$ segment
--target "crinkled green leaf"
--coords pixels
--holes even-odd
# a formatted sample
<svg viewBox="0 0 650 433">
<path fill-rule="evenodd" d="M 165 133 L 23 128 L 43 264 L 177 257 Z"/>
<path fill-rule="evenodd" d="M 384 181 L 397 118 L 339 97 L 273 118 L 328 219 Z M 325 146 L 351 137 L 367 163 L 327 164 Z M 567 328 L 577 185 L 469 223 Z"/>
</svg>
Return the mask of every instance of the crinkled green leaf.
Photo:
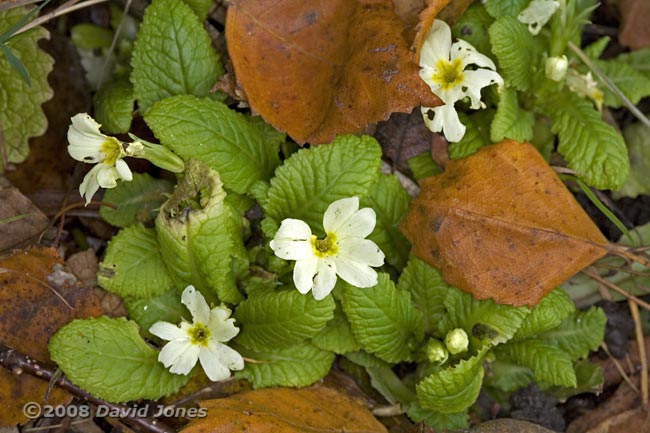
<svg viewBox="0 0 650 433">
<path fill-rule="evenodd" d="M 416 386 L 419 403 L 423 408 L 446 414 L 454 414 L 464 411 L 476 401 L 481 388 L 484 373 L 482 362 L 486 350 L 482 350 L 474 356 L 466 360 L 462 360 L 456 365 L 438 371 L 422 379 Z"/>
<path fill-rule="evenodd" d="M 526 339 L 518 341 L 512 341 L 497 347 L 496 352 L 497 359 L 513 362 L 521 366 L 529 367 L 533 372 L 536 380 L 544 385 L 556 385 L 568 387 L 572 387 L 576 386 L 576 376 L 570 356 L 564 351 L 551 343 L 537 339 Z"/>
<path fill-rule="evenodd" d="M 70 381 L 96 397 L 112 402 L 119 402 L 144 399 L 155 400 L 178 391 L 188 380 L 188 376 L 170 373 L 158 360 L 158 352 L 150 347 L 140 336 L 137 323 L 121 318 L 116 319 L 105 317 L 72 321 L 51 337 L 48 345 L 51 357 Z"/>
<path fill-rule="evenodd" d="M 509 15 L 515 17 L 527 6 L 530 0 L 490 0 L 486 2 L 484 6 L 486 10 L 492 17 L 497 18 L 505 15 Z"/>
<path fill-rule="evenodd" d="M 52 97 L 53 93 L 47 81 L 47 76 L 52 69 L 54 60 L 37 45 L 38 40 L 49 37 L 49 33 L 43 27 L 38 27 L 28 32 L 22 33 L 13 37 L 6 43 L 6 47 L 22 64 L 30 78 L 29 85 L 10 64 L 6 56 L 0 53 L 0 121 L 7 161 L 11 163 L 19 163 L 25 160 L 29 152 L 28 141 L 31 137 L 39 136 L 44 133 L 47 127 L 47 119 L 40 106 Z M 21 7 L 11 8 L 0 12 L 0 33 L 4 32 L 29 12 Z M 1 157 L 0 159 L 0 171 L 3 170 Z"/>
<path fill-rule="evenodd" d="M 549 389 L 549 392 L 560 399 L 565 400 L 575 395 L 588 392 L 598 394 L 602 391 L 604 379 L 603 376 L 603 368 L 586 360 L 582 360 L 574 363 L 574 369 L 576 373 L 577 385 L 576 387 L 559 387 Z"/>
<path fill-rule="evenodd" d="M 322 224 L 324 212 L 331 203 L 341 198 L 366 195 L 377 178 L 380 165 L 381 149 L 375 139 L 367 136 L 338 136 L 332 144 L 309 149 L 303 149 L 295 153 L 278 168 L 268 191 L 268 197 L 263 206 L 266 213 L 266 225 L 269 237 L 273 236 L 280 222 L 286 218 L 294 218 L 304 220 L 315 232 L 322 232 Z"/>
<path fill-rule="evenodd" d="M 512 392 L 518 389 L 526 387 L 533 381 L 534 377 L 533 371 L 529 368 L 525 366 L 518 365 L 514 363 L 502 360 L 496 360 L 489 364 L 489 369 L 484 381 L 485 386 L 496 388 L 505 392 Z"/>
<path fill-rule="evenodd" d="M 278 150 L 281 137 L 259 122 L 229 109 L 225 104 L 207 99 L 198 99 L 191 96 L 183 95 L 165 99 L 153 105 L 145 116 L 145 120 L 160 141 L 184 159 L 197 158 L 218 172 L 227 188 L 237 193 L 244 194 L 256 181 L 269 179 L 279 162 Z"/>
<path fill-rule="evenodd" d="M 361 350 L 359 351 L 351 352 L 344 354 L 344 357 L 353 363 L 366 368 L 384 367 L 389 366 L 389 364 L 375 356 L 365 351 Z"/>
<path fill-rule="evenodd" d="M 545 109 L 553 121 L 552 131 L 558 135 L 559 142 L 558 150 L 567 162 L 568 167 L 578 172 L 585 182 L 599 189 L 621 189 L 630 171 L 630 165 L 624 139 L 613 127 L 602 120 L 600 113 L 593 107 L 592 103 L 571 92 L 565 92 L 556 96 Z"/>
<path fill-rule="evenodd" d="M 407 161 L 408 166 L 412 173 L 414 178 L 418 181 L 425 178 L 435 175 L 441 172 L 440 168 L 436 165 L 432 158 L 430 153 L 426 152 L 409 159 Z"/>
<path fill-rule="evenodd" d="M 494 20 L 488 13 L 484 5 L 478 2 L 476 2 L 469 7 L 459 18 L 452 27 L 452 37 L 456 39 L 462 39 L 474 46 L 477 51 L 485 55 L 491 55 L 491 48 L 488 31 L 490 26 Z"/>
<path fill-rule="evenodd" d="M 143 330 L 148 330 L 156 321 L 165 321 L 171 323 L 179 323 L 182 317 L 190 321 L 191 316 L 186 308 L 181 302 L 181 293 L 178 289 L 174 288 L 162 294 L 144 299 L 124 297 L 123 301 L 128 312 L 129 318 L 137 322 Z"/>
<path fill-rule="evenodd" d="M 312 343 L 317 347 L 323 350 L 331 351 L 340 354 L 359 350 L 361 348 L 360 344 L 356 341 L 352 332 L 351 326 L 340 305 L 338 302 L 334 311 L 334 316 L 319 333 L 312 338 Z"/>
<path fill-rule="evenodd" d="M 335 303 L 332 297 L 327 297 L 317 302 L 311 295 L 302 295 L 296 289 L 279 291 L 256 291 L 246 300 L 239 305 L 234 315 L 237 322 L 241 327 L 241 331 L 236 338 L 236 343 L 256 351 L 266 351 L 288 347 L 301 342 L 318 334 L 334 316 Z"/>
<path fill-rule="evenodd" d="M 388 362 L 394 363 L 411 359 L 413 350 L 424 337 L 423 320 L 422 314 L 412 303 L 410 293 L 405 290 L 398 290 L 387 274 L 380 273 L 377 285 L 371 288 L 358 288 L 345 283 L 341 301 L 343 308 L 350 323 L 356 340 L 360 343 L 365 350 Z"/>
<path fill-rule="evenodd" d="M 410 292 L 414 303 L 417 309 L 421 311 L 424 319 L 424 329 L 427 334 L 434 335 L 438 334 L 437 329 L 438 324 L 447 311 L 444 304 L 445 299 L 450 286 L 445 282 L 440 274 L 437 270 L 415 256 L 411 255 L 408 263 L 400 277 L 397 286 L 398 290 L 404 290 Z M 445 335 L 437 335 L 441 338 Z"/>
<path fill-rule="evenodd" d="M 444 336 L 450 331 L 456 328 L 461 328 L 466 331 L 470 338 L 471 346 L 476 347 L 483 347 L 483 341 L 489 341 L 493 346 L 511 339 L 529 313 L 529 309 L 525 307 L 515 307 L 503 304 L 498 304 L 491 300 L 477 300 L 470 295 L 450 285 L 443 303 L 448 312 L 440 322 L 438 326 L 440 335 Z"/>
<path fill-rule="evenodd" d="M 535 68 L 535 44 L 532 36 L 525 25 L 519 22 L 514 16 L 508 15 L 503 15 L 498 17 L 489 30 L 490 40 L 492 44 L 492 51 L 496 56 L 498 60 L 498 71 L 503 77 L 507 85 L 511 86 L 518 90 L 526 90 L 530 87 L 532 77 L 531 68 Z"/>
<path fill-rule="evenodd" d="M 73 26 L 70 30 L 70 37 L 74 45 L 78 48 L 87 50 L 91 50 L 103 48 L 109 48 L 112 42 L 114 34 L 111 30 L 97 25 L 86 23 L 82 23 Z"/>
<path fill-rule="evenodd" d="M 636 70 L 630 65 L 623 61 L 615 59 L 609 60 L 596 60 L 594 62 L 601 70 L 621 91 L 633 104 L 637 104 L 641 99 L 650 95 L 650 78 L 642 73 Z M 601 83 L 600 86 L 604 93 L 604 105 L 616 108 L 624 106 L 624 104 L 620 98 L 610 91 L 608 87 Z"/>
<path fill-rule="evenodd" d="M 367 195 L 361 200 L 360 207 L 369 207 L 374 209 L 377 218 L 375 228 L 368 238 L 376 243 L 386 256 L 386 262 L 400 270 L 406 265 L 410 250 L 410 243 L 397 227 L 408 210 L 410 199 L 408 194 L 401 185 L 396 176 L 382 174 L 371 187 Z"/>
<path fill-rule="evenodd" d="M 490 130 L 489 126 L 492 121 L 493 110 L 480 110 L 470 115 L 468 115 L 462 112 L 458 113 L 460 121 L 466 126 L 466 133 L 460 141 L 449 145 L 449 156 L 453 159 L 460 159 L 475 153 L 480 147 L 491 144 L 490 137 Z"/>
<path fill-rule="evenodd" d="M 101 287 L 122 297 L 146 298 L 163 294 L 174 286 L 161 257 L 161 247 L 158 242 L 155 230 L 146 228 L 140 224 L 135 224 L 122 230 L 109 241 L 105 255 L 100 264 L 98 275 L 98 282 Z"/>
<path fill-rule="evenodd" d="M 618 191 L 617 196 L 625 196 L 635 198 L 639 195 L 646 194 L 650 194 L 650 136 L 647 126 L 641 123 L 632 123 L 625 126 L 623 130 L 623 135 L 629 151 L 631 167 L 630 174 L 620 191 Z"/>
<path fill-rule="evenodd" d="M 546 161 L 550 161 L 552 152 L 554 151 L 555 145 L 555 135 L 551 130 L 552 122 L 550 118 L 540 113 L 536 113 L 535 119 L 535 123 L 533 127 L 533 137 L 531 142 L 537 149 Z"/>
<path fill-rule="evenodd" d="M 617 56 L 617 60 L 622 61 L 627 63 L 635 69 L 643 74 L 650 79 L 650 47 L 639 49 L 626 53 Z"/>
<path fill-rule="evenodd" d="M 333 352 L 326 351 L 319 349 L 308 342 L 301 342 L 282 349 L 277 349 L 261 352 L 257 352 L 238 346 L 236 348 L 242 356 L 260 361 L 259 363 L 246 363 L 243 371 L 236 373 L 236 377 L 246 379 L 252 383 L 255 388 L 260 388 L 273 386 L 300 387 L 308 386 L 324 377 L 329 371 L 335 356 Z"/>
<path fill-rule="evenodd" d="M 208 34 L 191 8 L 181 0 L 155 0 L 146 9 L 143 20 L 138 31 L 131 62 L 133 68 L 131 80 L 141 113 L 145 113 L 154 102 L 171 96 L 188 94 L 200 97 L 207 96 L 210 90 L 224 71 L 217 54 L 213 48 Z"/>
<path fill-rule="evenodd" d="M 535 121 L 535 117 L 533 113 L 520 108 L 516 90 L 512 88 L 505 88 L 501 90 L 500 99 L 491 127 L 490 133 L 492 142 L 500 142 L 506 138 L 521 142 L 528 141 L 533 138 L 533 128 Z"/>
<path fill-rule="evenodd" d="M 197 160 L 190 160 L 186 165 L 185 175 L 170 198 L 162 207 L 156 219 L 156 229 L 163 259 L 177 287 L 185 287 L 191 284 L 203 293 L 212 292 L 223 302 L 236 304 L 244 298 L 237 288 L 233 271 L 233 257 L 243 258 L 246 256 L 240 231 L 241 219 L 224 201 L 226 196 L 218 173 Z"/>
<path fill-rule="evenodd" d="M 93 98 L 95 120 L 102 125 L 102 129 L 107 133 L 114 134 L 124 133 L 128 132 L 131 126 L 132 119 L 132 115 L 134 108 L 134 100 L 133 87 L 127 78 L 119 78 L 104 82 Z"/>
<path fill-rule="evenodd" d="M 529 315 L 524 320 L 514 336 L 517 339 L 533 336 L 556 327 L 568 316 L 575 311 L 575 307 L 570 297 L 560 288 L 556 288 L 548 294 L 534 307 Z"/>
<path fill-rule="evenodd" d="M 469 416 L 467 411 L 457 413 L 447 414 L 430 410 L 422 407 L 416 400 L 415 402 L 408 406 L 407 413 L 408 417 L 416 423 L 423 422 L 437 431 L 453 430 L 458 429 L 464 429 L 468 427 L 469 423 Z"/>
<path fill-rule="evenodd" d="M 599 58 L 602 54 L 612 38 L 608 36 L 603 36 L 587 46 L 583 48 L 584 53 L 592 59 L 595 60 Z"/>
<path fill-rule="evenodd" d="M 166 194 L 171 194 L 173 190 L 173 184 L 167 180 L 156 179 L 145 173 L 134 173 L 132 182 L 119 182 L 115 188 L 106 190 L 103 201 L 116 205 L 116 209 L 104 206 L 100 208 L 100 214 L 104 220 L 113 225 L 122 228 L 138 222 L 143 223 L 153 220 L 163 202 L 167 200 Z"/>
<path fill-rule="evenodd" d="M 586 311 L 578 311 L 565 318 L 557 327 L 541 334 L 537 337 L 546 342 L 554 345 L 558 347 L 568 354 L 571 359 L 575 360 L 588 357 L 589 351 L 597 350 L 604 336 L 604 332 L 607 321 L 606 315 L 602 309 L 597 307 L 593 307 Z"/>
<path fill-rule="evenodd" d="M 192 10 L 196 14 L 200 21 L 204 21 L 206 19 L 212 4 L 212 0 L 183 0 Z"/>
</svg>

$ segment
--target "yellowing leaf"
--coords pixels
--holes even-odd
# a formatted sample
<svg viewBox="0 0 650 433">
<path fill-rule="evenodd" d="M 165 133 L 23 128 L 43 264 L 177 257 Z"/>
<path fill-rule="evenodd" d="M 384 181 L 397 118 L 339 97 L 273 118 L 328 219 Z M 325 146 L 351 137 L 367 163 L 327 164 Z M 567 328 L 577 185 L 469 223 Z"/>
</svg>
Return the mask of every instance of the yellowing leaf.
<svg viewBox="0 0 650 433">
<path fill-rule="evenodd" d="M 408 42 L 402 33 L 404 25 L 395 14 L 391 0 L 331 0 L 324 2 L 306 2 L 299 0 L 238 0 L 231 3 L 226 22 L 226 35 L 230 54 L 238 82 L 245 92 L 252 109 L 279 130 L 285 131 L 299 143 L 310 142 L 316 144 L 329 142 L 338 134 L 362 132 L 367 124 L 387 119 L 392 112 L 409 112 L 418 105 L 437 106 L 440 102 L 418 75 L 418 66 L 414 63 Z"/>
<path fill-rule="evenodd" d="M 607 241 L 533 145 L 506 140 L 498 144 L 482 148 L 476 154 L 461 160 L 451 160 L 443 174 L 425 179 L 419 196 L 413 201 L 401 228 L 413 245 L 413 254 L 440 270 L 448 283 L 470 293 L 478 299 L 492 298 L 497 302 L 515 305 L 534 305 L 549 291 L 595 260 L 605 255 L 608 250 Z"/>
</svg>

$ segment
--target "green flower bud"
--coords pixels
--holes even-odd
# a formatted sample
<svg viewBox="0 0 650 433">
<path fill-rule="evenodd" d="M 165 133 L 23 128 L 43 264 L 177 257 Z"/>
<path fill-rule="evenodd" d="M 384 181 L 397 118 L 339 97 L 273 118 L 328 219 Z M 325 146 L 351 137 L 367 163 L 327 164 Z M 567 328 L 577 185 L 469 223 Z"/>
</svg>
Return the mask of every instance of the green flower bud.
<svg viewBox="0 0 650 433">
<path fill-rule="evenodd" d="M 133 147 L 131 156 L 138 158 L 146 159 L 155 165 L 163 169 L 176 173 L 182 173 L 185 169 L 185 165 L 184 161 L 169 149 L 163 145 L 151 143 L 147 141 L 143 140 L 132 134 L 128 135 L 136 141 L 129 146 Z"/>
<path fill-rule="evenodd" d="M 437 339 L 431 338 L 424 347 L 423 351 L 428 360 L 432 363 L 437 364 L 442 364 L 448 359 L 449 353 L 443 343 Z"/>
<path fill-rule="evenodd" d="M 566 75 L 568 68 L 568 61 L 565 55 L 560 56 L 562 57 L 550 57 L 546 60 L 545 65 L 545 73 L 546 77 L 554 81 L 560 81 L 564 79 Z"/>
<path fill-rule="evenodd" d="M 467 333 L 463 329 L 457 328 L 448 333 L 445 338 L 445 344 L 449 352 L 454 355 L 461 353 L 467 350 L 469 345 L 469 341 Z"/>
</svg>

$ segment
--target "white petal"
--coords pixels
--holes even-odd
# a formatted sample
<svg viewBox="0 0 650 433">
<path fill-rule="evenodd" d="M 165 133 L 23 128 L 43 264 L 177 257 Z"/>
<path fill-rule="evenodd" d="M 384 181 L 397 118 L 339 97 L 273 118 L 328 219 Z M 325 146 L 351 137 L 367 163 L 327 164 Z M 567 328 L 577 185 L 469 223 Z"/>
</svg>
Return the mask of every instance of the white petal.
<svg viewBox="0 0 650 433">
<path fill-rule="evenodd" d="M 154 335 L 165 340 L 170 340 L 187 338 L 187 333 L 177 326 L 168 322 L 158 321 L 149 328 L 149 332 Z"/>
<path fill-rule="evenodd" d="M 220 318 L 218 318 L 213 315 L 210 321 L 207 326 L 210 332 L 210 338 L 220 342 L 226 342 L 230 340 L 236 336 L 239 332 L 239 328 L 234 325 L 235 319 L 232 318 L 224 321 Z"/>
<path fill-rule="evenodd" d="M 345 224 L 359 208 L 359 198 L 355 196 L 347 198 L 340 199 L 333 202 L 328 206 L 323 218 L 323 227 L 326 232 L 333 232 L 338 235 L 339 228 Z"/>
<path fill-rule="evenodd" d="M 477 109 L 481 106 L 480 102 L 481 96 L 480 92 L 482 88 L 493 84 L 503 85 L 503 79 L 497 72 L 486 69 L 476 69 L 478 70 L 466 71 L 464 73 L 464 80 L 463 85 L 467 88 L 466 92 L 471 100 L 470 108 Z"/>
<path fill-rule="evenodd" d="M 97 180 L 99 185 L 103 188 L 114 188 L 117 184 L 117 179 L 119 179 L 119 175 L 117 171 L 114 166 L 103 163 L 99 163 L 95 166 L 98 167 L 97 176 Z"/>
<path fill-rule="evenodd" d="M 128 165 L 124 160 L 120 159 L 118 159 L 115 163 L 115 167 L 118 174 L 120 178 L 126 181 L 132 181 L 133 177 L 132 173 Z"/>
<path fill-rule="evenodd" d="M 518 15 L 517 19 L 521 22 L 528 25 L 529 32 L 534 35 L 537 35 L 555 12 L 560 5 L 559 1 L 551 0 L 532 0 L 526 9 L 525 9 Z"/>
<path fill-rule="evenodd" d="M 220 361 L 220 355 L 213 346 L 208 345 L 200 348 L 199 359 L 202 367 L 209 379 L 213 381 L 219 381 L 227 379 L 231 375 L 230 370 Z"/>
<path fill-rule="evenodd" d="M 304 221 L 296 219 L 284 219 L 279 229 L 274 238 L 270 243 L 270 247 L 274 251 L 275 255 L 286 260 L 300 260 L 312 255 L 311 239 L 312 233 L 310 228 Z"/>
<path fill-rule="evenodd" d="M 435 19 L 433 24 L 421 48 L 419 64 L 422 67 L 427 66 L 431 68 L 435 68 L 436 62 L 441 59 L 448 61 L 450 60 L 451 32 L 450 28 L 444 21 Z"/>
<path fill-rule="evenodd" d="M 165 367 L 170 368 L 171 373 L 187 375 L 195 365 L 199 355 L 199 346 L 193 344 L 187 339 L 179 339 L 171 341 L 165 345 L 159 354 L 158 359 Z"/>
<path fill-rule="evenodd" d="M 194 286 L 190 285 L 182 293 L 181 301 L 189 310 L 192 316 L 193 322 L 198 322 L 206 325 L 210 319 L 210 309 L 203 296 Z"/>
<path fill-rule="evenodd" d="M 337 274 L 345 281 L 354 286 L 361 288 L 366 288 L 376 286 L 378 279 L 377 272 L 369 266 L 365 264 L 353 261 L 336 259 L 336 264 Z"/>
<path fill-rule="evenodd" d="M 242 370 L 244 367 L 244 359 L 238 352 L 226 345 L 218 344 L 217 346 L 217 350 L 220 356 L 220 361 L 227 367 L 231 370 Z"/>
<path fill-rule="evenodd" d="M 449 105 L 442 106 L 433 108 L 434 114 L 434 118 L 431 122 L 432 126 L 437 129 L 431 129 L 434 131 L 438 131 L 442 130 L 446 138 L 450 142 L 457 142 L 461 140 L 465 133 L 466 128 L 460 121 L 457 113 L 454 107 Z"/>
<path fill-rule="evenodd" d="M 338 243 L 339 250 L 336 257 L 337 269 L 339 265 L 339 260 L 351 262 L 352 261 L 376 267 L 384 264 L 385 255 L 377 245 L 371 240 L 360 238 L 348 238 Z"/>
<path fill-rule="evenodd" d="M 98 164 L 91 169 L 85 176 L 82 182 L 79 187 L 79 191 L 81 196 L 86 198 L 86 205 L 90 202 L 92 198 L 100 187 L 97 178 L 98 173 L 103 169 L 101 165 Z"/>
<path fill-rule="evenodd" d="M 368 236 L 374 229 L 376 222 L 376 212 L 371 208 L 363 208 L 353 214 L 344 225 L 340 226 L 335 233 L 339 242 L 348 237 L 360 237 L 362 238 Z"/>
<path fill-rule="evenodd" d="M 319 261 L 318 266 L 317 273 L 314 279 L 314 283 L 312 291 L 313 295 L 316 300 L 320 300 L 326 297 L 333 289 L 336 283 L 336 264 L 330 259 L 326 258 Z"/>
<path fill-rule="evenodd" d="M 492 70 L 496 69 L 494 62 L 487 56 L 480 53 L 469 43 L 463 40 L 459 40 L 451 46 L 451 59 L 460 58 L 464 69 L 470 64 L 474 64 L 482 68 L 488 68 Z"/>
<path fill-rule="evenodd" d="M 312 256 L 305 259 L 297 261 L 294 268 L 293 279 L 295 286 L 300 293 L 305 294 L 311 290 L 314 284 L 313 280 L 318 268 L 319 261 L 322 260 L 317 257 L 312 255 Z"/>
<path fill-rule="evenodd" d="M 87 113 L 81 113 L 76 115 L 71 119 L 72 123 L 68 130 L 68 139 L 69 143 L 68 150 L 69 154 L 76 160 L 92 163 L 98 162 L 103 160 L 105 156 L 101 149 L 103 143 L 110 138 L 106 136 L 99 131 L 100 124 L 96 122 Z"/>
</svg>

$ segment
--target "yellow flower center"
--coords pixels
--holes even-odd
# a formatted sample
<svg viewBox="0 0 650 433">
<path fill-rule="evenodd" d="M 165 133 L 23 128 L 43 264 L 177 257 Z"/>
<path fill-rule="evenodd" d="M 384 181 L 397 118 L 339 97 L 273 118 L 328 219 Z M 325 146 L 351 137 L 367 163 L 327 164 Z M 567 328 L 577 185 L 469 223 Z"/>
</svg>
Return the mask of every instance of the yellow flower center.
<svg viewBox="0 0 650 433">
<path fill-rule="evenodd" d="M 117 160 L 125 155 L 125 153 L 119 140 L 113 137 L 106 137 L 106 139 L 101 146 L 101 150 L 104 154 L 105 158 L 103 162 L 107 164 L 114 165 Z"/>
<path fill-rule="evenodd" d="M 192 327 L 188 329 L 188 335 L 189 333 L 191 343 L 195 345 L 207 346 L 210 336 L 210 332 L 206 325 L 199 323 L 195 323 Z"/>
<path fill-rule="evenodd" d="M 451 62 L 441 59 L 436 62 L 436 67 L 437 71 L 433 74 L 432 79 L 435 83 L 438 83 L 443 90 L 447 90 L 453 87 L 460 85 L 464 80 L 464 76 L 462 68 L 462 63 L 460 59 L 455 59 Z"/>
<path fill-rule="evenodd" d="M 311 244 L 314 255 L 321 258 L 329 256 L 336 255 L 338 250 L 336 235 L 329 231 L 324 239 L 318 239 L 314 234 L 311 238 Z"/>
</svg>

